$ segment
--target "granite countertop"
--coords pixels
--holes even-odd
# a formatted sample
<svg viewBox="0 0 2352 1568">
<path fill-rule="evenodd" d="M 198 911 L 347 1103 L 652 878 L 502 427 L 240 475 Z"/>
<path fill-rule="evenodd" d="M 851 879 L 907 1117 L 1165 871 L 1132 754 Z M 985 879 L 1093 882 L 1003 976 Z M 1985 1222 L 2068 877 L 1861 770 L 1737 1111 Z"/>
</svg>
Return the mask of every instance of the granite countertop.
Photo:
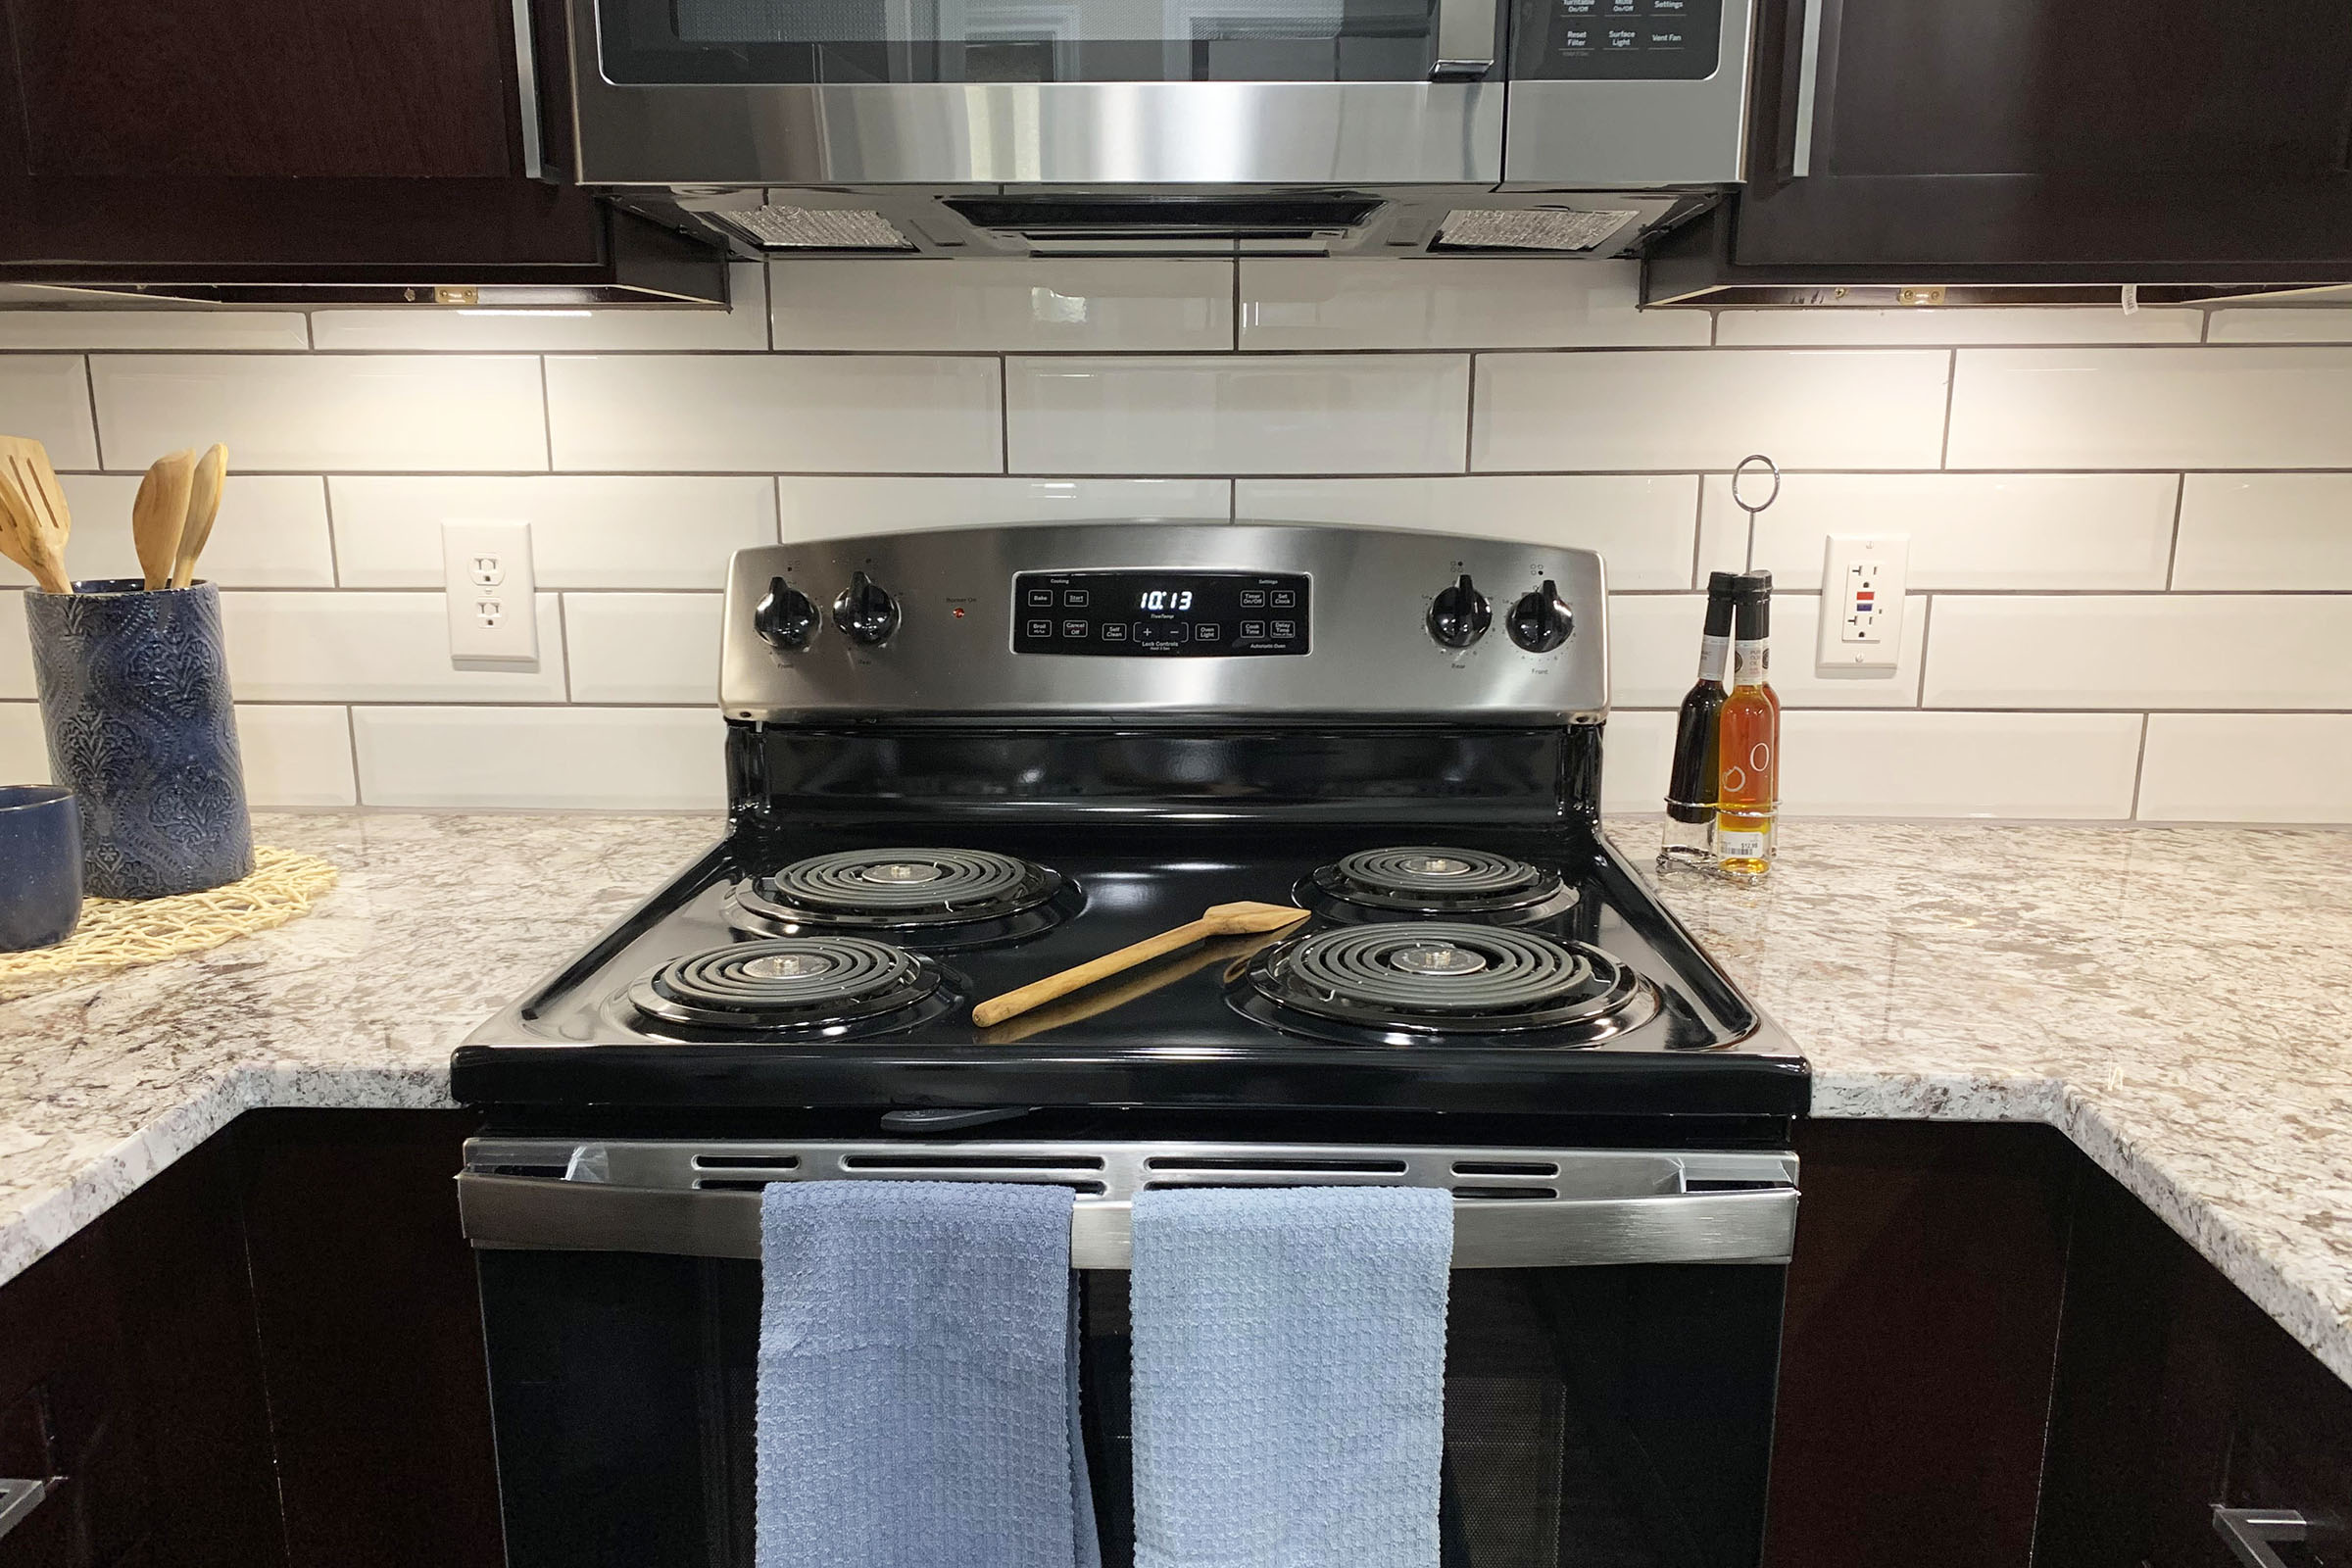
<svg viewBox="0 0 2352 1568">
<path fill-rule="evenodd" d="M 1674 878 L 1668 900 L 1813 1061 L 1816 1115 L 2045 1121 L 2064 1130 L 2347 1381 L 2352 1378 L 2352 1060 L 2340 1037 L 2352 981 L 2352 835 L 2316 830 L 2096 828 L 1792 822 L 1771 883 L 1754 889 Z M 209 953 L 0 1004 L 0 1282 L 10 1278 L 244 1109 L 265 1106 L 445 1106 L 448 1054 L 465 1035 L 712 842 L 716 817 L 345 814 L 260 818 L 262 841 L 326 856 L 344 876 L 307 917 Z M 1655 828 L 1633 821 L 1619 838 L 1644 863 Z"/>
</svg>

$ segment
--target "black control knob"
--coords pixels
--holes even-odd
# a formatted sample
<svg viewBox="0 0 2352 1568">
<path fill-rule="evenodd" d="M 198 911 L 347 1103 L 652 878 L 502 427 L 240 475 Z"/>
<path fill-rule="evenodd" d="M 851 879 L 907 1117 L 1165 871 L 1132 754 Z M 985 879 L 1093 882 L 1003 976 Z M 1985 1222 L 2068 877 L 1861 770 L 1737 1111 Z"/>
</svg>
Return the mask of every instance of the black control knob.
<svg viewBox="0 0 2352 1568">
<path fill-rule="evenodd" d="M 1520 598 L 1506 614 L 1506 630 L 1512 641 L 1523 650 L 1541 653 L 1556 649 L 1568 640 L 1574 628 L 1573 612 L 1561 599 L 1554 581 L 1546 579 L 1539 589 Z"/>
<path fill-rule="evenodd" d="M 754 628 L 760 636 L 777 650 L 790 652 L 806 649 L 820 622 L 818 611 L 808 598 L 791 587 L 781 576 L 772 578 L 767 592 L 754 609 Z"/>
<path fill-rule="evenodd" d="M 841 632 L 856 643 L 871 646 L 883 643 L 899 628 L 901 617 L 899 607 L 891 594 L 860 570 L 853 573 L 850 585 L 836 600 L 833 607 L 834 622 Z"/>
<path fill-rule="evenodd" d="M 1432 600 L 1427 617 L 1427 627 L 1432 638 L 1442 646 L 1454 649 L 1467 648 L 1480 639 L 1491 626 L 1491 609 L 1488 601 L 1474 586 L 1470 576 L 1464 573 L 1454 585 L 1440 591 Z"/>
</svg>

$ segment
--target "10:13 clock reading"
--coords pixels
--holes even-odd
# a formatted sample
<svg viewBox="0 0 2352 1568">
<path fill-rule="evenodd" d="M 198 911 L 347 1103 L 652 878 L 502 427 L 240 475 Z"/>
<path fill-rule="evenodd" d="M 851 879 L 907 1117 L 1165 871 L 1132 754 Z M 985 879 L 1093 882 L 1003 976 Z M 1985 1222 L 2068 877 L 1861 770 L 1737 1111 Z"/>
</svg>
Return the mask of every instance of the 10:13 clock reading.
<svg viewBox="0 0 2352 1568">
<path fill-rule="evenodd" d="M 1146 612 L 1183 612 L 1192 610 L 1195 596 L 1192 589 L 1155 589 L 1143 590 L 1139 596 L 1137 609 Z"/>
</svg>

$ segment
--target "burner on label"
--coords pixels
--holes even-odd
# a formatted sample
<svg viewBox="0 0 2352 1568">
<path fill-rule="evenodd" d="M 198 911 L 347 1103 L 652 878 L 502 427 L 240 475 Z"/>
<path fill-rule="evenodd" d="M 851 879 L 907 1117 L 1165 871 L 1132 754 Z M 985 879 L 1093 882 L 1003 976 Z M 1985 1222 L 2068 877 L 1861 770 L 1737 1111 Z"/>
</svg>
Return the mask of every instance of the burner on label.
<svg viewBox="0 0 2352 1568">
<path fill-rule="evenodd" d="M 1391 919 L 1399 916 L 1489 916 L 1508 924 L 1547 919 L 1573 906 L 1577 896 L 1556 872 L 1491 852 L 1441 846 L 1402 846 L 1356 853 L 1316 870 L 1296 889 L 1299 902 L 1332 918 L 1354 921 Z"/>
<path fill-rule="evenodd" d="M 931 948 L 971 946 L 1031 935 L 1054 925 L 1077 906 L 1076 889 L 1056 872 L 1005 855 L 978 850 L 891 847 L 828 854 L 796 861 L 737 888 L 727 904 L 730 924 L 747 935 L 786 936 L 825 929 L 885 931 L 895 940 Z"/>
<path fill-rule="evenodd" d="M 1583 944 L 1566 944 L 1530 932 L 1494 925 L 1429 921 L 1372 923 L 1325 929 L 1274 947 L 1253 958 L 1230 998 L 1245 1013 L 1283 1028 L 1342 1041 L 1392 1044 L 1472 1036 L 1525 1036 L 1524 1044 L 1587 1045 L 1646 1021 L 1659 1010 L 1655 990 L 1602 950 Z"/>
<path fill-rule="evenodd" d="M 659 1022 L 704 1029 L 838 1036 L 901 1028 L 950 1010 L 954 1004 L 937 964 L 890 944 L 855 935 L 819 935 L 740 943 L 674 959 L 631 986 L 627 999 L 640 1013 Z"/>
</svg>

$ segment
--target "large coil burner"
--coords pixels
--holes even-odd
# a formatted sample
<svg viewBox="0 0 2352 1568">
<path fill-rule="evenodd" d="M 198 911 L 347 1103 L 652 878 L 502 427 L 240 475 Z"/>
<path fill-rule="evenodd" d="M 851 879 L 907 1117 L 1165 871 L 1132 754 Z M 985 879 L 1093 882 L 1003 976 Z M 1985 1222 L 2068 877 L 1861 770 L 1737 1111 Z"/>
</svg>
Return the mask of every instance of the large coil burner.
<svg viewBox="0 0 2352 1568">
<path fill-rule="evenodd" d="M 1578 893 L 1555 871 L 1490 852 L 1443 846 L 1413 845 L 1362 851 L 1316 869 L 1294 889 L 1297 901 L 1327 918 L 1350 922 L 1391 921 L 1409 918 L 1476 919 L 1496 924 L 1528 924 L 1555 916 L 1575 905 Z"/>
<path fill-rule="evenodd" d="M 1559 1048 L 1594 1044 L 1651 1019 L 1661 1006 L 1654 987 L 1600 949 L 1507 927 L 1464 922 L 1417 921 L 1345 926 L 1321 930 L 1260 952 L 1233 985 L 1228 1000 L 1246 1015 L 1292 1033 L 1351 1044 L 1499 1043 Z"/>
<path fill-rule="evenodd" d="M 728 923 L 744 935 L 782 937 L 826 930 L 873 932 L 903 944 L 935 950 L 977 946 L 1026 938 L 1054 926 L 1079 906 L 1077 887 L 1055 871 L 989 850 L 892 847 L 828 854 L 799 860 L 738 886 L 728 898 Z"/>
<path fill-rule="evenodd" d="M 626 1000 L 648 1022 L 695 1032 L 720 1031 L 730 1036 L 845 1038 L 899 1030 L 952 1011 L 958 1001 L 936 962 L 890 944 L 862 936 L 827 934 L 738 943 L 674 959 L 630 986 Z"/>
</svg>

